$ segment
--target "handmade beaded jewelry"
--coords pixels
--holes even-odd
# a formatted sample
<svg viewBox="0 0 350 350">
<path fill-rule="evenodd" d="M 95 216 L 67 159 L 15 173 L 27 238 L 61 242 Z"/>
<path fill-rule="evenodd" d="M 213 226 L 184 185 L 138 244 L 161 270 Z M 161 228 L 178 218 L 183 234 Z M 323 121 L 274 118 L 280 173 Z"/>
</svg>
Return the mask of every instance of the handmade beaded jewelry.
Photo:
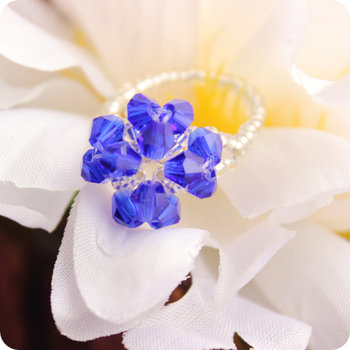
<svg viewBox="0 0 350 350">
<path fill-rule="evenodd" d="M 171 82 L 194 80 L 205 80 L 209 74 L 200 70 L 163 73 L 146 79 L 133 86 L 127 86 L 113 99 L 106 104 L 106 114 L 94 119 L 89 142 L 93 148 L 87 151 L 83 157 L 82 176 L 87 182 L 100 183 L 111 182 L 116 191 L 112 198 L 112 214 L 115 221 L 122 225 L 132 228 L 137 227 L 146 222 L 153 228 L 157 229 L 177 223 L 180 219 L 180 204 L 176 194 L 182 189 L 199 198 L 211 197 L 216 189 L 218 176 L 234 166 L 239 158 L 243 156 L 250 144 L 254 141 L 265 121 L 265 111 L 261 98 L 251 87 L 239 79 L 226 76 L 219 77 L 219 84 L 242 92 L 249 120 L 241 126 L 238 133 L 234 135 L 217 131 L 214 127 L 197 128 L 191 125 L 194 118 L 193 109 L 190 103 L 184 100 L 174 99 L 162 107 L 154 100 L 140 93 L 150 88 Z M 152 169 L 152 177 L 148 179 L 149 169 Z"/>
</svg>

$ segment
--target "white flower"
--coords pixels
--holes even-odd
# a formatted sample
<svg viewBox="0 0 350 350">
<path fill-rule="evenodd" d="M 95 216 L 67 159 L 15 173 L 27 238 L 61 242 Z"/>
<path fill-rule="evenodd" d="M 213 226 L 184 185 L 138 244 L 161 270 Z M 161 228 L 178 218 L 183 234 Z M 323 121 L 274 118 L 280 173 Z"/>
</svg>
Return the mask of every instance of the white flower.
<svg viewBox="0 0 350 350">
<path fill-rule="evenodd" d="M 62 333 L 75 340 L 87 340 L 128 330 L 124 340 L 129 349 L 173 349 L 233 348 L 232 333 L 237 332 L 256 349 L 306 349 L 312 328 L 310 349 L 333 349 L 345 343 L 350 331 L 350 308 L 349 243 L 333 231 L 349 231 L 350 219 L 344 212 L 350 209 L 350 170 L 349 75 L 350 44 L 339 38 L 348 36 L 350 31 L 349 14 L 343 5 L 334 1 L 276 1 L 133 1 L 99 1 L 55 0 L 55 5 L 68 16 L 78 29 L 73 30 L 52 6 L 36 0 L 0 4 L 0 69 L 1 73 L 0 120 L 0 213 L 28 226 L 54 230 L 75 191 L 80 190 L 70 215 L 53 276 L 52 307 L 56 324 Z M 265 99 L 268 110 L 268 125 L 281 127 L 266 129 L 235 170 L 227 173 L 219 181 L 220 188 L 211 200 L 194 200 L 183 194 L 181 225 L 155 231 L 128 230 L 117 225 L 110 215 L 111 188 L 107 185 L 86 185 L 80 177 L 81 158 L 86 149 L 91 120 L 102 100 L 114 94 L 117 86 L 155 72 L 196 66 L 216 69 L 224 64 L 226 71 L 241 75 L 257 86 Z M 191 271 L 194 283 L 184 298 L 172 305 L 163 306 L 172 291 Z M 81 39 L 81 30 L 88 38 L 88 43 Z M 334 195 L 346 194 L 332 202 Z M 223 127 L 230 128 L 230 119 Z"/>
</svg>

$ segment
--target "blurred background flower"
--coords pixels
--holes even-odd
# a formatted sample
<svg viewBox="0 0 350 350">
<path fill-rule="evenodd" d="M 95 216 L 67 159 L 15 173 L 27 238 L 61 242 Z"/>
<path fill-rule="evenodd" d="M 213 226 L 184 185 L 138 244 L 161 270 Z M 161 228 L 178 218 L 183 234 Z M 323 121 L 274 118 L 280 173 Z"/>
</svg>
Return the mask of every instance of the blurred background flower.
<svg viewBox="0 0 350 350">
<path fill-rule="evenodd" d="M 109 215 L 107 192 L 88 185 L 77 197 L 58 257 L 53 282 L 52 307 L 57 326 L 63 334 L 78 340 L 86 340 L 134 328 L 125 334 L 125 343 L 129 349 L 167 349 L 234 348 L 232 335 L 236 332 L 255 349 L 304 349 L 310 338 L 310 349 L 333 349 L 342 345 L 348 337 L 350 328 L 349 242 L 343 238 L 350 230 L 350 163 L 349 80 L 350 44 L 346 39 L 350 31 L 349 11 L 343 2 L 327 0 L 219 1 L 84 1 L 53 0 L 2 1 L 0 8 L 0 108 L 0 151 L 0 213 L 26 226 L 54 231 L 75 192 L 83 187 L 79 172 L 81 155 L 85 152 L 90 119 L 100 111 L 102 103 L 124 84 L 160 71 L 196 67 L 239 75 L 258 87 L 266 102 L 268 127 L 237 168 L 220 179 L 221 190 L 209 201 L 182 200 L 182 224 L 158 237 L 153 233 L 129 236 L 116 228 Z M 240 96 L 233 96 L 213 79 L 202 86 L 188 87 L 179 93 L 194 103 L 197 126 L 215 125 L 221 131 L 235 132 L 245 117 Z M 47 242 L 42 250 L 51 257 L 56 254 L 58 239 L 41 234 L 27 240 L 32 243 L 14 246 L 37 256 L 41 242 Z M 162 307 L 173 289 L 192 270 L 192 286 L 183 299 L 169 306 Z M 25 345 L 24 335 L 35 332 L 30 327 L 12 338 Z M 168 261 L 155 251 L 172 252 L 173 258 Z M 45 338 L 38 338 L 37 348 L 45 348 Z M 19 229 L 5 220 L 5 228 Z M 198 227 L 197 234 L 182 227 Z M 14 254 L 14 259 L 24 259 L 22 254 Z M 138 259 L 146 248 L 148 256 Z M 42 289 L 46 303 L 48 289 Z M 124 255 L 128 248 L 130 252 L 129 260 Z M 5 234 L 5 243 L 13 237 Z M 34 279 L 24 285 L 35 285 Z"/>
</svg>

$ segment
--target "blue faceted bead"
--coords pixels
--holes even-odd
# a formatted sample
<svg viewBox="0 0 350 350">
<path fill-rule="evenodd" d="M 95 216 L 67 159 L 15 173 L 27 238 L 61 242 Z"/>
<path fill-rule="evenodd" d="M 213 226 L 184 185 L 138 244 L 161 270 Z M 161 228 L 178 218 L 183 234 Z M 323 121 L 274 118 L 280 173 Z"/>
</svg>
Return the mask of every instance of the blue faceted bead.
<svg viewBox="0 0 350 350">
<path fill-rule="evenodd" d="M 168 199 L 164 189 L 160 182 L 154 181 L 147 181 L 140 184 L 137 188 L 132 194 L 131 198 L 133 202 L 138 208 L 139 215 L 141 220 L 147 222 L 153 222 L 154 218 L 158 217 L 161 213 L 168 205 Z"/>
<path fill-rule="evenodd" d="M 204 198 L 211 197 L 215 191 L 216 191 L 217 187 L 216 175 L 215 170 L 209 170 L 207 169 L 201 173 L 200 176 L 190 183 L 187 188 L 187 192 L 188 192 L 199 198 Z"/>
<path fill-rule="evenodd" d="M 187 187 L 187 185 L 194 181 L 198 178 L 201 178 L 201 174 L 203 171 L 205 163 L 204 159 L 193 153 L 188 151 L 186 151 L 181 153 L 175 157 L 165 162 L 164 173 L 166 177 L 176 183 L 185 188 Z"/>
<path fill-rule="evenodd" d="M 91 135 L 89 141 L 91 145 L 101 151 L 108 148 L 118 142 L 123 141 L 124 125 L 122 119 L 113 115 L 105 115 L 94 119 L 92 127 Z"/>
<path fill-rule="evenodd" d="M 112 214 L 115 221 L 120 224 L 128 227 L 133 228 L 140 226 L 144 222 L 140 219 L 138 211 L 135 205 L 131 199 L 131 191 L 124 190 L 114 193 L 112 199 Z"/>
<path fill-rule="evenodd" d="M 204 128 L 197 128 L 190 134 L 188 144 L 188 149 L 192 152 L 205 159 L 210 161 L 212 168 L 216 165 L 221 161 L 222 149 L 222 141 L 220 135 L 219 135 Z"/>
<path fill-rule="evenodd" d="M 148 158 L 157 160 L 162 159 L 165 155 L 175 144 L 175 140 L 173 132 L 170 124 L 166 123 L 158 122 L 152 120 L 149 125 L 141 129 L 137 138 L 137 140 L 140 150 L 141 154 Z"/>
<path fill-rule="evenodd" d="M 174 99 L 168 103 L 162 109 L 170 112 L 170 117 L 168 121 L 172 126 L 174 134 L 182 134 L 190 125 L 193 121 L 194 117 L 193 108 L 191 104 L 187 101 L 178 99 Z"/>
<path fill-rule="evenodd" d="M 164 173 L 165 177 L 185 188 L 190 193 L 200 198 L 210 197 L 216 191 L 216 175 L 214 169 L 208 168 L 205 159 L 190 151 L 186 151 L 165 162 Z"/>
<path fill-rule="evenodd" d="M 142 94 L 138 93 L 128 102 L 127 109 L 127 113 L 129 122 L 133 125 L 136 130 L 139 130 L 148 125 L 152 120 L 151 111 L 155 108 L 159 106 L 155 101 Z"/>
<path fill-rule="evenodd" d="M 169 195 L 168 198 L 169 203 L 168 204 L 162 212 L 150 222 L 149 223 L 152 228 L 157 229 L 178 223 L 180 220 L 180 203 L 177 197 L 173 195 Z"/>
<path fill-rule="evenodd" d="M 151 227 L 156 229 L 177 223 L 180 219 L 180 207 L 178 199 L 172 195 L 167 195 L 164 188 L 160 182 L 154 181 L 146 181 L 138 186 L 138 188 L 131 194 L 131 199 L 137 208 L 139 215 L 139 219 L 150 224 Z"/>
<path fill-rule="evenodd" d="M 101 154 L 104 160 L 109 163 L 115 164 L 115 169 L 112 175 L 112 179 L 115 179 L 119 177 L 126 176 L 128 177 L 134 175 L 138 172 L 142 160 L 142 156 L 138 153 L 126 142 L 123 141 L 116 144 L 111 147 L 106 151 Z"/>
<path fill-rule="evenodd" d="M 86 181 L 96 183 L 100 183 L 105 181 L 115 169 L 115 163 L 110 161 L 109 159 L 105 160 L 102 158 L 102 154 L 100 151 L 93 149 L 87 151 L 83 157 L 83 163 L 82 168 L 81 175 Z"/>
</svg>

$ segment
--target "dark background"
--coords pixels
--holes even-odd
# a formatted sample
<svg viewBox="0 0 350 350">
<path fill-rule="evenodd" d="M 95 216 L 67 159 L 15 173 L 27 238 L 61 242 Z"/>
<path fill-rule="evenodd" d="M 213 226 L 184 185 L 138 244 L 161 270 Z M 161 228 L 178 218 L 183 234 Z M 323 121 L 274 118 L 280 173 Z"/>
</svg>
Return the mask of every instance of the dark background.
<svg viewBox="0 0 350 350">
<path fill-rule="evenodd" d="M 66 221 L 66 217 L 62 221 L 56 231 L 50 234 L 42 230 L 26 228 L 8 219 L 0 217 L 0 330 L 2 338 L 9 347 L 18 350 L 112 350 L 118 350 L 125 349 L 121 342 L 122 336 L 118 335 L 102 338 L 87 342 L 75 342 L 61 335 L 55 326 L 51 313 L 50 304 L 51 277 L 58 250 L 61 242 Z M 168 301 L 173 302 L 181 298 L 190 286 L 190 282 L 185 282 L 175 290 Z M 239 350 L 246 350 L 250 347 L 236 333 L 233 339 Z"/>
<path fill-rule="evenodd" d="M 50 234 L 44 231 L 25 228 L 10 220 L 0 217 L 0 330 L 2 338 L 9 347 L 18 350 L 81 350 L 116 350 L 125 349 L 121 343 L 121 335 L 107 337 L 84 343 L 72 341 L 59 333 L 53 321 L 50 306 L 50 296 L 52 272 L 62 237 L 66 219 L 61 223 L 54 233 Z"/>
</svg>

